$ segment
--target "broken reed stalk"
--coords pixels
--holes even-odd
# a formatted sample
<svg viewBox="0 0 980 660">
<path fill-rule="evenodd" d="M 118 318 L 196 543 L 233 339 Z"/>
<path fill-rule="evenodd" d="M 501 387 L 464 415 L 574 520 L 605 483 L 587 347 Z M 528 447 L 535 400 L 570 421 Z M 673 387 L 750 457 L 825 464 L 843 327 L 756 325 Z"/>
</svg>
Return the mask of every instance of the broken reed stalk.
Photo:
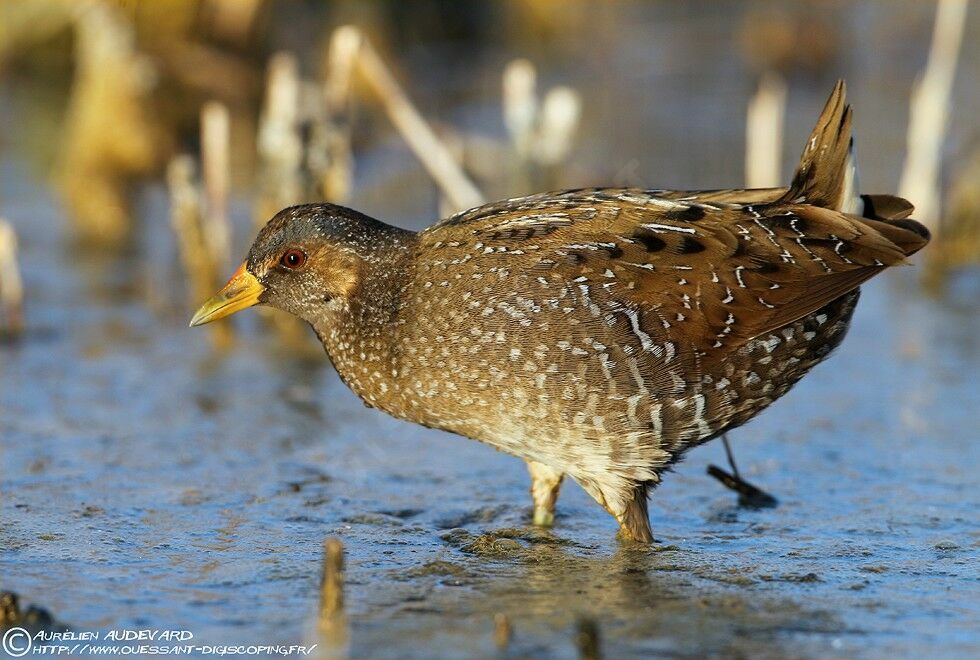
<svg viewBox="0 0 980 660">
<path fill-rule="evenodd" d="M 594 620 L 590 618 L 583 618 L 578 621 L 576 629 L 576 643 L 579 653 L 579 657 L 583 660 L 598 660 L 601 658 L 600 639 L 598 626 Z"/>
<path fill-rule="evenodd" d="M 512 636 L 512 628 L 508 615 L 501 613 L 497 613 L 494 618 L 494 636 L 495 644 L 499 650 L 504 650 L 509 646 Z"/>
<path fill-rule="evenodd" d="M 16 593 L 8 591 L 0 592 L 0 628 L 5 630 L 18 624 L 21 619 L 21 613 L 19 605 L 19 598 Z"/>
<path fill-rule="evenodd" d="M 557 165 L 563 161 L 571 150 L 581 111 L 581 101 L 578 93 L 568 86 L 557 86 L 547 91 L 541 106 L 539 123 L 534 146 L 533 157 L 539 164 L 550 167 Z"/>
<path fill-rule="evenodd" d="M 483 196 L 462 170 L 448 147 L 437 137 L 432 129 L 411 102 L 379 55 L 364 36 L 360 34 L 360 45 L 357 58 L 357 70 L 378 98 L 395 127 L 456 210 L 462 210 L 481 205 L 484 200 Z"/>
<path fill-rule="evenodd" d="M 745 184 L 747 188 L 768 188 L 780 185 L 784 122 L 787 96 L 787 86 L 784 79 L 776 72 L 767 72 L 760 80 L 758 89 L 749 102 L 746 123 Z"/>
<path fill-rule="evenodd" d="M 360 31 L 352 26 L 344 26 L 334 31 L 327 57 L 327 75 L 323 91 L 326 120 L 314 123 L 313 148 L 308 156 L 307 164 L 317 179 L 322 196 L 333 202 L 344 202 L 350 194 L 352 165 L 350 142 L 350 115 L 352 75 L 356 71 L 366 82 L 380 102 L 390 120 L 448 200 L 454 212 L 483 204 L 483 195 L 464 172 L 451 147 L 440 139 L 411 102 L 377 52 Z M 295 56 L 284 52 L 274 56 L 270 62 L 266 100 L 259 131 L 259 151 L 263 166 L 264 191 L 257 206 L 256 221 L 261 224 L 283 207 L 302 201 L 301 168 L 303 161 L 303 144 L 299 134 L 299 107 L 300 84 Z"/>
<path fill-rule="evenodd" d="M 203 224 L 207 247 L 218 264 L 227 264 L 230 258 L 229 196 L 230 192 L 230 115 L 226 106 L 217 102 L 207 102 L 201 111 L 201 135 L 202 169 L 204 192 L 204 205 Z"/>
<path fill-rule="evenodd" d="M 23 331 L 24 326 L 23 309 L 23 286 L 17 260 L 18 247 L 16 234 L 12 225 L 6 221 L 0 218 L 0 322 L 0 336 L 8 338 L 17 338 Z"/>
<path fill-rule="evenodd" d="M 349 658 L 348 642 L 349 638 L 346 615 L 344 609 L 344 546 L 338 538 L 327 538 L 324 543 L 323 571 L 318 622 L 318 634 L 321 645 L 321 658 Z"/>
<path fill-rule="evenodd" d="M 941 151 L 946 132 L 952 87 L 966 18 L 967 0 L 938 0 L 931 46 L 924 72 L 913 88 L 910 106 L 910 117 L 907 135 L 907 154 L 899 186 L 898 195 L 912 201 L 916 208 L 916 218 L 935 233 L 939 230 L 940 196 L 939 172 Z"/>
<path fill-rule="evenodd" d="M 254 32 L 257 22 L 262 11 L 263 0 L 207 0 L 195 9 L 208 21 L 208 26 L 214 35 L 224 42 L 230 42 L 239 47 L 246 46 L 250 37 Z"/>
<path fill-rule="evenodd" d="M 324 120 L 319 124 L 322 147 L 318 149 L 311 148 L 311 154 L 322 153 L 324 162 L 318 167 L 311 166 L 311 170 L 316 172 L 323 197 L 331 202 L 344 203 L 349 199 L 353 185 L 353 161 L 351 145 L 351 99 L 352 77 L 361 40 L 359 32 L 350 26 L 343 26 L 334 31 L 329 46 L 323 90 Z"/>
<path fill-rule="evenodd" d="M 204 227 L 200 194 L 195 181 L 195 162 L 189 155 L 180 155 L 173 158 L 167 167 L 167 180 L 171 206 L 171 223 L 176 236 L 181 260 L 189 281 L 188 294 L 192 308 L 209 298 L 220 285 L 222 265 L 210 248 Z M 219 346 L 226 346 L 233 337 L 232 324 L 226 323 L 210 323 L 212 340 Z"/>
<path fill-rule="evenodd" d="M 466 156 L 466 145 L 465 140 L 462 135 L 450 128 L 444 128 L 440 133 L 439 138 L 447 148 L 461 168 L 465 162 Z M 438 209 L 439 217 L 448 217 L 460 210 L 456 205 L 454 201 L 441 192 L 438 201 Z"/>
<path fill-rule="evenodd" d="M 980 188 L 977 184 L 980 179 L 980 148 L 977 148 L 964 166 L 960 168 L 951 182 L 945 202 L 942 221 L 942 228 L 936 248 L 930 251 L 926 260 L 928 268 L 924 276 L 926 285 L 939 292 L 950 270 L 980 262 Z"/>
<path fill-rule="evenodd" d="M 67 203 L 77 236 L 85 242 L 118 247 L 128 242 L 132 233 L 131 184 L 136 178 L 151 173 L 158 163 L 162 135 L 150 109 L 150 95 L 157 76 L 151 61 L 137 51 L 135 29 L 124 13 L 110 2 L 47 3 L 48 11 L 67 4 L 73 19 L 76 67 L 65 122 L 65 133 L 58 168 L 59 187 Z"/>
<path fill-rule="evenodd" d="M 527 192 L 534 188 L 531 156 L 539 108 L 536 87 L 537 74 L 533 63 L 522 58 L 511 61 L 505 66 L 502 76 L 502 107 L 504 124 L 510 137 L 512 152 L 503 162 L 511 164 L 506 173 L 508 188 L 515 194 Z"/>
<path fill-rule="evenodd" d="M 512 169 L 515 179 L 511 182 L 514 189 L 536 188 L 542 185 L 546 187 L 556 185 L 554 181 L 531 176 L 554 173 L 535 171 L 531 164 L 552 169 L 563 161 L 571 149 L 581 113 L 581 101 L 577 92 L 566 86 L 553 87 L 545 95 L 543 101 L 539 101 L 536 89 L 536 69 L 532 63 L 522 58 L 511 62 L 505 67 L 502 80 L 502 97 L 504 121 L 517 156 L 518 165 Z"/>
<path fill-rule="evenodd" d="M 343 613 L 344 603 L 344 550 L 342 542 L 336 538 L 328 538 L 324 543 L 324 560 L 321 587 L 320 610 L 320 621 L 332 619 Z"/>
<path fill-rule="evenodd" d="M 260 227 L 279 210 L 302 201 L 301 167 L 303 154 L 302 141 L 299 130 L 299 112 L 300 84 L 297 61 L 293 53 L 281 52 L 274 55 L 270 60 L 268 69 L 266 95 L 260 120 L 257 144 L 262 172 L 261 176 L 262 188 L 256 207 L 255 224 Z"/>
<path fill-rule="evenodd" d="M 304 147 L 301 131 L 300 105 L 302 89 L 297 58 L 291 53 L 283 51 L 272 56 L 268 64 L 266 93 L 259 125 L 257 143 L 260 174 L 259 181 L 260 189 L 254 208 L 254 223 L 259 228 L 283 208 L 308 201 L 303 172 Z M 310 345 L 304 324 L 296 318 L 265 308 L 259 310 L 260 316 L 272 324 L 286 343 L 299 347 Z"/>
<path fill-rule="evenodd" d="M 539 118 L 531 155 L 534 161 L 539 167 L 539 176 L 534 187 L 538 189 L 554 189 L 560 187 L 559 168 L 571 150 L 581 111 L 581 102 L 577 92 L 568 87 L 560 86 L 550 89 L 545 95 L 539 113 Z"/>
<path fill-rule="evenodd" d="M 533 64 L 525 59 L 517 59 L 508 63 L 504 70 L 502 78 L 502 98 L 504 123 L 518 156 L 523 160 L 527 160 L 530 156 L 535 126 L 538 114 L 538 103 L 536 91 L 536 70 Z"/>
</svg>

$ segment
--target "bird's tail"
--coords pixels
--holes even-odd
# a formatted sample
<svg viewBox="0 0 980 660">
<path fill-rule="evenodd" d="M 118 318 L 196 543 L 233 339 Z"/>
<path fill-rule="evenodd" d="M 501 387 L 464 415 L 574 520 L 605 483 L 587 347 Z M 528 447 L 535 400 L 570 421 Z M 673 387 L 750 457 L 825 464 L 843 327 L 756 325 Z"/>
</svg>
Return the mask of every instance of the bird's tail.
<svg viewBox="0 0 980 660">
<path fill-rule="evenodd" d="M 790 187 L 782 201 L 791 202 L 800 202 L 853 214 L 861 215 L 863 204 L 857 191 L 857 172 L 853 149 L 851 108 L 846 103 L 846 87 L 842 80 L 837 82 L 806 144 Z"/>
<path fill-rule="evenodd" d="M 903 198 L 886 194 L 860 195 L 851 129 L 852 125 L 852 110 L 846 103 L 846 86 L 840 79 L 835 86 L 807 142 L 790 186 L 780 202 L 803 203 L 836 210 L 872 220 L 868 224 L 900 246 L 907 256 L 923 247 L 929 241 L 929 232 L 922 224 L 908 218 L 914 209 L 913 205 Z"/>
</svg>

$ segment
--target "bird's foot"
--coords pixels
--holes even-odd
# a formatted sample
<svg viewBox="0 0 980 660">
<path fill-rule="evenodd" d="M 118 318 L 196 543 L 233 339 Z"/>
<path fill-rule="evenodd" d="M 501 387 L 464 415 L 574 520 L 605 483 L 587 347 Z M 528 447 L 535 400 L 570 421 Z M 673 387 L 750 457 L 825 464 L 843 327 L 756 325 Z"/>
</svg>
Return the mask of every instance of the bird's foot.
<svg viewBox="0 0 980 660">
<path fill-rule="evenodd" d="M 552 527 L 554 523 L 554 510 L 543 507 L 536 506 L 534 509 L 533 518 L 533 525 L 548 528 Z"/>
<path fill-rule="evenodd" d="M 738 503 L 742 506 L 752 508 L 772 508 L 778 506 L 778 499 L 761 489 L 741 478 L 737 473 L 731 474 L 714 465 L 708 465 L 707 473 L 718 480 L 726 487 L 738 493 Z"/>
<path fill-rule="evenodd" d="M 634 487 L 631 498 L 622 512 L 614 515 L 621 526 L 617 536 L 621 541 L 635 543 L 650 544 L 654 541 L 649 521 L 647 502 L 647 496 L 649 488 L 648 484 L 639 484 Z"/>
<path fill-rule="evenodd" d="M 564 474 L 548 466 L 534 461 L 527 461 L 528 469 L 532 479 L 532 484 L 530 490 L 534 504 L 533 525 L 550 528 L 553 524 L 555 508 Z"/>
<path fill-rule="evenodd" d="M 713 464 L 708 466 L 707 473 L 720 481 L 723 485 L 739 494 L 738 502 L 740 506 L 751 508 L 772 508 L 778 505 L 778 501 L 774 496 L 746 481 L 741 477 L 738 469 L 726 434 L 722 434 L 721 438 L 725 449 L 728 462 L 732 472 L 727 472 Z"/>
<path fill-rule="evenodd" d="M 641 529 L 635 530 L 629 529 L 622 525 L 616 535 L 619 541 L 626 544 L 634 545 L 650 545 L 654 543 L 652 532 L 649 528 L 645 530 Z"/>
</svg>

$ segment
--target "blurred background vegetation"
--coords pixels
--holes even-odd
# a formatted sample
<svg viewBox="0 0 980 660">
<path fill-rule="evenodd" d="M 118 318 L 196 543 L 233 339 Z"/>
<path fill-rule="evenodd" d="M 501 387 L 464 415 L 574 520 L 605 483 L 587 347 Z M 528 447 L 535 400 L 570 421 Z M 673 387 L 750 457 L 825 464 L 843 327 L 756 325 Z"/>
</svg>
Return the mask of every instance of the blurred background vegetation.
<svg viewBox="0 0 980 660">
<path fill-rule="evenodd" d="M 940 285 L 949 271 L 975 261 L 980 243 L 980 130 L 972 110 L 980 96 L 980 19 L 960 0 L 745 2 L 605 2 L 534 0 L 479 2 L 196 0 L 141 2 L 133 0 L 0 2 L 0 145 L 4 158 L 26 164 L 38 186 L 51 186 L 64 208 L 64 240 L 102 255 L 180 256 L 191 298 L 200 297 L 225 277 L 259 225 L 282 206 L 321 198 L 346 204 L 388 221 L 416 228 L 471 203 L 556 188 L 595 185 L 697 188 L 785 183 L 807 134 L 836 78 L 846 78 L 856 113 L 856 142 L 866 192 L 906 192 L 941 238 L 927 253 L 932 284 Z M 29 219 L 10 218 L 23 241 L 32 230 Z M 12 195 L 0 188 L 0 217 L 14 213 L 3 202 Z M 169 219 L 176 234 L 154 231 Z M 924 84 L 915 107 L 917 80 Z"/>
</svg>

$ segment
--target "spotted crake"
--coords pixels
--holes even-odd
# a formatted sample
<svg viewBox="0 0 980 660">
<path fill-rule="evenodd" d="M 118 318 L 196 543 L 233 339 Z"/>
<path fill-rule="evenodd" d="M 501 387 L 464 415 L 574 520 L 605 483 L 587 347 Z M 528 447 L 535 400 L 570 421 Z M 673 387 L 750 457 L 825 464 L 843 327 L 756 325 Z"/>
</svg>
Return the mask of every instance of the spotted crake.
<svg viewBox="0 0 980 660">
<path fill-rule="evenodd" d="M 205 323 L 257 303 L 285 309 L 312 325 L 341 378 L 364 402 L 403 419 L 480 440 L 529 462 L 536 523 L 550 524 L 563 475 L 569 475 L 618 520 L 626 540 L 652 541 L 646 498 L 663 474 L 685 451 L 748 421 L 781 396 L 843 340 L 863 282 L 922 248 L 930 238 L 924 227 L 908 218 L 913 207 L 898 197 L 858 195 L 851 149 L 851 112 L 839 82 L 810 137 L 791 185 L 784 189 L 691 191 L 591 188 L 531 195 L 470 209 L 416 233 L 392 227 L 349 209 L 325 203 L 285 208 L 262 229 L 240 269 L 224 289 L 200 309 L 191 324 Z"/>
</svg>

